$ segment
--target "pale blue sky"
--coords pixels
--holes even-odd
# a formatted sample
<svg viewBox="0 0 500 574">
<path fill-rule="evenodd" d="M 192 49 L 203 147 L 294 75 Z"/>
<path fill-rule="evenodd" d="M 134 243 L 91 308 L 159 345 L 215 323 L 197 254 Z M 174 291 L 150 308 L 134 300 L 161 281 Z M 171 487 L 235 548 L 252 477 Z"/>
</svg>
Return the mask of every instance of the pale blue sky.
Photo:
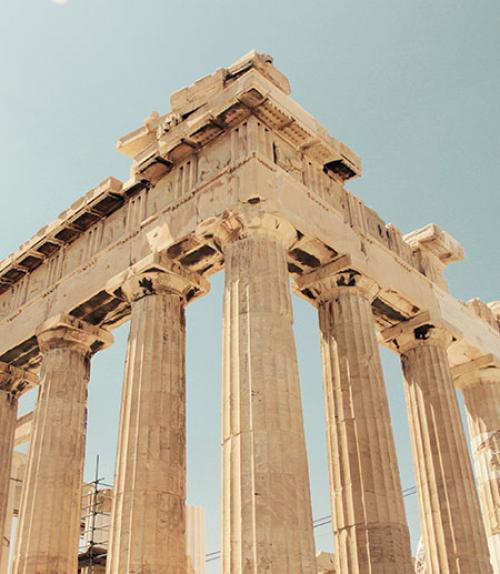
<svg viewBox="0 0 500 574">
<path fill-rule="evenodd" d="M 500 4 L 494 0 L 463 2 L 444 0 L 327 1 L 151 0 L 69 0 L 64 4 L 43 0 L 2 0 L 0 7 L 0 51 L 1 57 L 0 106 L 2 185 L 0 197 L 1 257 L 6 256 L 90 188 L 111 174 L 126 180 L 129 162 L 113 149 L 118 137 L 141 124 L 152 110 L 167 111 L 170 93 L 221 66 L 227 65 L 252 48 L 272 54 L 278 67 L 290 77 L 294 97 L 333 133 L 363 156 L 364 177 L 348 186 L 370 206 L 405 232 L 434 221 L 453 234 L 465 247 L 467 258 L 447 272 L 454 294 L 465 300 L 477 295 L 486 301 L 500 298 L 500 274 L 498 265 L 500 153 Z M 188 307 L 189 499 L 207 510 L 207 552 L 219 549 L 219 427 L 222 273 L 212 279 L 212 294 Z M 307 303 L 294 301 L 315 518 L 331 513 L 329 509 L 318 336 L 315 311 Z M 116 345 L 95 358 L 90 386 L 87 478 L 93 476 L 95 454 L 101 453 L 103 473 L 112 481 L 124 352 L 127 326 L 115 331 Z M 414 484 L 398 358 L 384 351 L 383 358 L 404 488 Z M 416 496 L 406 498 L 414 546 L 419 536 Z M 331 535 L 328 525 L 317 530 L 317 549 L 330 549 Z M 207 574 L 218 571 L 218 562 L 210 564 Z"/>
</svg>

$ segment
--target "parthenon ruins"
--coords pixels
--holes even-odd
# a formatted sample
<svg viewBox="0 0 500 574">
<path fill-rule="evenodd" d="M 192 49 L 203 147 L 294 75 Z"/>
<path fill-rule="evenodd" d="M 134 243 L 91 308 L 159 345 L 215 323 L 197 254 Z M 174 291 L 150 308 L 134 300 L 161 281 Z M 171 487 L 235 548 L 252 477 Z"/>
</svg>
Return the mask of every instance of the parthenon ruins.
<svg viewBox="0 0 500 574">
<path fill-rule="evenodd" d="M 172 95 L 170 113 L 151 113 L 142 126 L 118 140 L 118 150 L 132 159 L 130 179 L 124 183 L 111 177 L 92 189 L 0 264 L 0 533 L 12 516 L 8 510 L 18 399 L 26 390 L 39 386 L 10 573 L 15 574 L 77 574 L 88 388 L 92 355 L 113 344 L 112 330 L 130 320 L 106 568 L 107 574 L 187 574 L 186 542 L 185 331 L 184 310 L 189 303 L 209 291 L 211 275 L 225 269 L 222 398 L 222 573 L 227 574 L 317 574 L 307 457 L 291 307 L 292 291 L 318 309 L 318 336 L 321 342 L 335 560 L 330 571 L 339 574 L 408 574 L 414 572 L 392 428 L 378 347 L 382 344 L 401 356 L 427 574 L 500 574 L 500 302 L 459 301 L 449 292 L 444 267 L 463 258 L 462 245 L 434 223 L 404 235 L 346 189 L 346 182 L 361 175 L 360 157 L 332 136 L 291 98 L 289 82 L 268 56 L 252 52 L 227 68 L 223 68 Z M 455 391 L 459 388 L 465 398 L 472 463 Z"/>
</svg>

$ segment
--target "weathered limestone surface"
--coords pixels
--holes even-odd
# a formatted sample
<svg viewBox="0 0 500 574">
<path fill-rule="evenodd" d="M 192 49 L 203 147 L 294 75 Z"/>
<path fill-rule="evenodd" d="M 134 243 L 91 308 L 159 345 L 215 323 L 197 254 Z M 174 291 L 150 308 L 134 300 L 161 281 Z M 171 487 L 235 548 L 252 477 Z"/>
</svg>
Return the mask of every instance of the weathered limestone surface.
<svg viewBox="0 0 500 574">
<path fill-rule="evenodd" d="M 223 246 L 225 258 L 223 422 L 222 429 L 223 472 L 222 533 L 222 571 L 226 574 L 259 574 L 263 573 L 316 574 L 307 460 L 294 336 L 285 243 L 293 239 L 294 233 L 286 224 L 277 229 L 249 229 L 246 236 L 239 238 L 237 233 L 227 238 Z"/>
<path fill-rule="evenodd" d="M 13 570 L 14 574 L 65 574 L 76 572 L 79 537 L 82 479 L 85 443 L 87 384 L 89 379 L 90 357 L 93 352 L 112 341 L 112 337 L 108 332 L 68 317 L 58 317 L 41 326 L 37 334 L 39 344 L 42 355 L 41 388 L 35 415 L 34 428 L 21 506 L 21 516 L 18 529 Z"/>
<path fill-rule="evenodd" d="M 479 369 L 473 368 L 468 372 L 458 376 L 455 383 L 462 388 L 464 396 L 476 478 L 478 484 L 483 516 L 494 574 L 500 574 L 500 368 L 493 366 Z"/>
<path fill-rule="evenodd" d="M 131 325 L 128 344 L 121 413 L 109 555 L 107 569 L 108 574 L 185 574 L 187 570 L 185 532 L 186 459 L 185 414 L 185 327 L 184 310 L 186 295 L 193 286 L 199 286 L 200 282 L 194 274 L 184 273 L 180 269 L 175 272 L 152 272 L 132 277 L 123 288 L 132 305 Z"/>
<path fill-rule="evenodd" d="M 300 279 L 299 283 L 302 288 L 306 286 L 318 296 L 323 364 L 333 522 L 339 572 L 363 574 L 369 572 L 378 573 L 409 574 L 413 571 L 408 530 L 405 515 L 389 411 L 370 302 L 378 290 L 374 283 L 354 272 L 339 269 L 337 262 Z"/>
<path fill-rule="evenodd" d="M 8 365 L 0 362 L 0 533 L 3 535 L 8 512 L 9 494 L 11 483 L 11 465 L 17 414 L 17 396 L 11 394 L 9 387 L 12 378 L 12 374 Z M 0 543 L 0 562 L 2 561 L 2 557 L 4 545 Z"/>
<path fill-rule="evenodd" d="M 412 444 L 417 480 L 423 536 L 426 550 L 427 569 L 433 574 L 474 574 L 491 572 L 485 533 L 457 400 L 448 362 L 446 348 L 450 341 L 449 334 L 426 323 L 398 336 L 394 341 L 401 354 Z"/>
</svg>

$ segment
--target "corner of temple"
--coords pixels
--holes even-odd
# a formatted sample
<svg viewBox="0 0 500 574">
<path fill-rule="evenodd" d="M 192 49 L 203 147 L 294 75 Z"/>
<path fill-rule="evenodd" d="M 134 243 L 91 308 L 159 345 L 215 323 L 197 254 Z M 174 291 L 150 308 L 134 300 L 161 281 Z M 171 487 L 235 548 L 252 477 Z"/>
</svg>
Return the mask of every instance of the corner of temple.
<svg viewBox="0 0 500 574">
<path fill-rule="evenodd" d="M 142 126 L 126 134 L 119 139 L 116 145 L 117 150 L 127 156 L 133 158 L 137 157 L 146 150 L 152 150 L 163 136 L 179 126 L 183 127 L 191 115 L 206 108 L 209 101 L 220 94 L 238 80 L 254 75 L 265 79 L 269 84 L 288 97 L 291 93 L 290 84 L 287 77 L 275 67 L 271 56 L 252 50 L 227 68 L 219 68 L 213 73 L 199 79 L 192 84 L 173 93 L 170 98 L 171 111 L 161 115 L 156 111 L 152 112 L 144 121 Z M 261 103 L 266 99 L 266 95 L 251 87 L 248 91 L 239 94 L 241 105 L 248 108 Z M 164 173 L 170 169 L 170 161 L 163 158 L 154 170 Z M 212 118 L 215 126 L 225 124 L 224 118 Z"/>
<path fill-rule="evenodd" d="M 286 95 L 291 95 L 291 88 L 287 77 L 274 66 L 273 59 L 270 55 L 258 53 L 256 50 L 252 50 L 226 68 L 220 68 L 213 73 L 201 78 L 191 85 L 175 92 L 171 96 L 170 100 L 172 112 L 177 114 L 184 115 L 195 109 L 199 109 L 207 102 L 209 98 L 219 93 L 230 84 L 252 70 L 254 70 L 260 74 Z"/>
<path fill-rule="evenodd" d="M 447 232 L 437 225 L 432 223 L 408 233 L 404 237 L 405 241 L 409 243 L 412 247 L 424 249 L 432 253 L 445 265 L 459 261 L 465 258 L 464 250 L 461 244 Z"/>
</svg>

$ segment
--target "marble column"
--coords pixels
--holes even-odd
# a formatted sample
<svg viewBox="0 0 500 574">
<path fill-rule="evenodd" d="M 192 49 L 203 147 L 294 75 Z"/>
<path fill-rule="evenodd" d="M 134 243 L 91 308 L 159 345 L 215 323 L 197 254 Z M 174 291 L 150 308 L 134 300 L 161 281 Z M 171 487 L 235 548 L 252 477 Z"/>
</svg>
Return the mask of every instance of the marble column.
<svg viewBox="0 0 500 574">
<path fill-rule="evenodd" d="M 9 365 L 4 363 L 0 363 L 0 532 L 3 536 L 7 520 L 10 524 L 10 517 L 7 516 L 9 507 L 9 493 L 11 490 L 11 469 L 17 413 L 17 394 L 13 389 L 13 374 Z M 0 545 L 0 564 L 2 561 L 2 557 L 4 546 L 3 541 Z"/>
<path fill-rule="evenodd" d="M 456 385 L 461 388 L 464 396 L 473 457 L 476 481 L 479 488 L 480 500 L 483 512 L 483 517 L 494 574 L 500 574 L 500 368 L 496 366 L 475 369 L 472 361 L 467 372 L 461 373 L 455 379 Z"/>
<path fill-rule="evenodd" d="M 333 523 L 338 571 L 353 574 L 378 573 L 413 574 L 409 536 L 406 520 L 389 410 L 371 307 L 371 301 L 378 290 L 375 284 L 355 271 L 345 269 L 343 259 L 303 276 L 298 282 L 300 289 L 308 289 L 318 300 L 323 366 Z"/>
<path fill-rule="evenodd" d="M 185 326 L 184 309 L 187 297 L 192 290 L 208 291 L 208 282 L 178 266 L 171 269 L 132 276 L 122 289 L 131 304 L 131 320 L 124 377 L 109 553 L 107 564 L 107 574 L 185 574 L 187 570 L 185 534 L 186 460 L 185 412 Z"/>
<path fill-rule="evenodd" d="M 36 409 L 21 504 L 20 521 L 17 530 L 13 574 L 69 574 L 77 571 L 77 561 L 81 512 L 81 498 L 86 426 L 86 398 L 91 354 L 113 341 L 110 333 L 69 316 L 58 316 L 42 325 L 36 334 L 42 358 L 41 369 L 40 392 Z"/>
<path fill-rule="evenodd" d="M 474 574 L 491 572 L 487 543 L 464 432 L 447 356 L 447 347 L 452 339 L 445 331 L 428 323 L 406 329 L 394 339 L 394 345 L 401 354 L 412 444 L 417 481 L 423 538 L 426 550 L 427 570 L 433 574 Z"/>
<path fill-rule="evenodd" d="M 14 450 L 12 459 L 11 472 L 11 480 L 7 510 L 2 545 L 2 550 L 0 560 L 0 574 L 9 574 L 10 570 L 9 568 L 11 544 L 12 524 L 14 516 L 19 514 L 19 509 L 22 487 L 26 465 L 27 456 L 23 453 Z M 16 446 L 16 439 L 14 442 L 14 449 Z"/>
<path fill-rule="evenodd" d="M 270 217 L 262 221 L 258 218 L 247 223 L 246 229 L 229 233 L 221 239 L 225 260 L 223 389 L 222 406 L 222 573 L 227 574 L 259 574 L 263 573 L 316 574 L 309 480 L 296 352 L 292 322 L 292 313 L 287 262 L 287 248 L 296 237 L 295 229 Z"/>
<path fill-rule="evenodd" d="M 11 480 L 11 485 L 8 497 L 8 501 L 6 509 L 4 524 L 3 534 L 0 551 L 0 574 L 8 574 L 9 567 L 12 524 L 14 509 L 15 496 L 16 492 L 15 482 Z"/>
</svg>

